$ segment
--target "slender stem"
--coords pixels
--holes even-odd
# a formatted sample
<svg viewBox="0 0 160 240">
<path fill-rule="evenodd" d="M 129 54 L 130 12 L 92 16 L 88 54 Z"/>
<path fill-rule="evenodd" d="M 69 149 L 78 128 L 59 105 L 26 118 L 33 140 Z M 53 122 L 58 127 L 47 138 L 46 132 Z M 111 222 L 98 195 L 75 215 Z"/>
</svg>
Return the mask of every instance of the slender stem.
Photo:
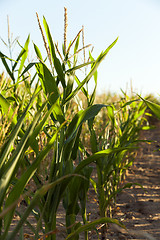
<svg viewBox="0 0 160 240">
<path fill-rule="evenodd" d="M 104 208 L 105 198 L 105 194 L 103 180 L 102 172 L 100 166 L 101 163 L 99 162 L 102 160 L 97 160 L 96 163 L 97 173 L 98 181 L 97 185 L 98 193 L 99 207 L 100 213 L 100 217 L 106 217 L 106 209 Z M 107 239 L 105 238 L 106 234 L 106 229 L 107 227 L 105 223 L 104 225 L 101 229 L 102 237 L 101 239 Z"/>
</svg>

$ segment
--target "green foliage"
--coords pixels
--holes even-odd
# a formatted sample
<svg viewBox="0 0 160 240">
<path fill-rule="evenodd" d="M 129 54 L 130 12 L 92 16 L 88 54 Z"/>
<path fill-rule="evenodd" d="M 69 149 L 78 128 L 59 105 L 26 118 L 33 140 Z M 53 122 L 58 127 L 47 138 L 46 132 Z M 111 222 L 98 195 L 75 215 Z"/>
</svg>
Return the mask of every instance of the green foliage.
<svg viewBox="0 0 160 240">
<path fill-rule="evenodd" d="M 132 164 L 133 158 L 132 150 L 135 149 L 138 138 L 138 134 L 145 121 L 143 117 L 146 106 L 136 99 L 130 99 L 126 95 L 116 103 L 96 103 L 97 69 L 108 53 L 117 42 L 118 38 L 95 59 L 89 51 L 89 61 L 78 64 L 78 54 L 81 50 L 80 45 L 80 31 L 75 38 L 69 45 L 67 50 L 62 57 L 52 37 L 47 21 L 43 17 L 43 23 L 46 35 L 46 40 L 39 20 L 38 20 L 45 45 L 47 44 L 47 59 L 43 57 L 38 47 L 34 44 L 35 52 L 38 58 L 38 62 L 32 62 L 25 66 L 30 38 L 29 35 L 15 62 L 0 52 L 1 59 L 11 80 L 1 86 L 0 105 L 1 123 L 6 122 L 6 135 L 2 137 L 2 145 L 0 155 L 0 239 L 14 239 L 19 232 L 23 232 L 23 225 L 28 222 L 29 215 L 33 214 L 37 224 L 35 228 L 28 224 L 36 239 L 40 238 L 40 232 L 50 240 L 56 239 L 56 218 L 59 205 L 63 203 L 65 215 L 66 239 L 79 239 L 79 234 L 83 232 L 86 240 L 88 239 L 88 231 L 102 223 L 115 223 L 123 227 L 118 221 L 108 216 L 110 207 L 116 200 L 116 194 L 129 185 L 121 186 L 121 180 L 127 168 Z M 99 201 L 100 219 L 92 222 L 88 221 L 86 207 L 90 183 L 93 185 Z M 14 214 L 17 210 L 16 204 L 24 197 L 27 204 L 26 208 L 15 228 L 9 233 Z M 93 92 L 89 95 L 88 88 L 88 82 L 94 77 L 95 86 Z M 87 74 L 80 79 L 77 72 L 87 67 L 91 67 Z M 93 168 L 97 171 L 97 179 L 93 179 Z M 31 77 L 30 68 L 35 68 L 35 73 Z M 77 216 L 80 212 L 82 221 L 77 221 Z M 34 190 L 29 189 L 30 182 L 34 185 Z M 44 161 L 48 161 L 48 166 L 44 167 Z M 18 112 L 13 111 L 17 105 Z M 105 231 L 102 227 L 102 237 Z M 10 69 L 8 61 L 12 63 Z M 88 142 L 83 141 L 86 136 Z M 33 88 L 33 83 L 36 78 L 35 85 Z M 83 100 L 86 104 L 80 104 Z M 84 132 L 90 133 L 85 136 Z M 49 60 L 49 67 L 46 60 Z M 73 55 L 71 53 L 73 46 Z"/>
</svg>

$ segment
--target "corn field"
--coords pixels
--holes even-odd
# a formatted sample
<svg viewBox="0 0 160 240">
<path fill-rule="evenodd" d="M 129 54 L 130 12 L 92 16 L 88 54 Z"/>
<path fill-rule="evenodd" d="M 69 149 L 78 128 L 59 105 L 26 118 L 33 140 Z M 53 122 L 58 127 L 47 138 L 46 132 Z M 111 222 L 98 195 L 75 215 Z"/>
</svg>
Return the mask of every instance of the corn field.
<svg viewBox="0 0 160 240">
<path fill-rule="evenodd" d="M 61 53 L 58 46 L 53 40 L 50 29 L 45 17 L 43 17 L 43 27 L 37 14 L 38 23 L 46 51 L 46 56 L 42 56 L 41 52 L 37 45 L 33 43 L 37 61 L 27 64 L 27 60 L 30 41 L 29 35 L 23 47 L 19 46 L 20 50 L 19 54 L 14 60 L 0 52 L 0 57 L 6 71 L 0 75 L 0 184 L 0 240 L 24 239 L 24 224 L 26 224 L 33 235 L 33 239 L 42 239 L 55 240 L 57 236 L 57 223 L 58 209 L 61 204 L 65 215 L 63 226 L 65 230 L 64 239 L 90 239 L 90 230 L 95 229 L 98 239 L 106 239 L 108 223 L 113 223 L 125 228 L 123 224 L 112 217 L 112 211 L 116 205 L 116 195 L 126 188 L 130 188 L 132 184 L 123 182 L 127 169 L 132 165 L 138 145 L 140 131 L 149 129 L 146 109 L 150 108 L 159 118 L 160 114 L 160 106 L 139 96 L 122 92 L 121 96 L 106 95 L 102 98 L 96 95 L 96 89 L 98 82 L 97 68 L 117 42 L 118 38 L 95 58 L 89 44 L 84 46 L 84 32 L 82 28 L 71 42 L 67 46 L 67 12 L 65 8 L 64 40 Z M 99 218 L 91 222 L 87 207 L 88 195 L 91 188 L 94 189 L 98 204 L 99 212 Z M 19 212 L 18 206 L 24 200 L 26 204 L 23 214 Z M 91 78 L 94 82 L 94 88 L 91 94 L 88 87 Z M 17 223 L 11 228 L 15 213 L 20 217 Z M 37 224 L 33 226 L 28 219 L 31 214 Z M 99 225 L 103 226 L 98 230 Z"/>
</svg>

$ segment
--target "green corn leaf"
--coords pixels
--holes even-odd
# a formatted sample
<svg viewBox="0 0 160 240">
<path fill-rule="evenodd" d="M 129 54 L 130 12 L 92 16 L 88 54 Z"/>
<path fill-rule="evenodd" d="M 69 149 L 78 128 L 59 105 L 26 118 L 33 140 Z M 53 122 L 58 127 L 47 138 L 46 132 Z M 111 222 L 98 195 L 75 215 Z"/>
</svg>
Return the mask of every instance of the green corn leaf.
<svg viewBox="0 0 160 240">
<path fill-rule="evenodd" d="M 56 103 L 51 106 L 45 115 L 42 120 L 36 127 L 29 139 L 28 142 L 28 146 L 31 145 L 29 146 L 36 145 L 34 146 L 38 147 L 36 144 L 36 138 L 40 131 L 43 127 L 46 121 L 50 114 L 54 111 L 56 116 L 58 115 L 61 116 L 61 111 L 59 113 L 59 110 L 61 110 L 59 104 L 58 105 L 58 100 Z M 42 109 L 43 110 L 45 105 L 47 104 L 47 102 L 44 104 L 40 110 L 42 113 Z M 63 124 L 64 120 L 64 118 L 62 121 Z"/>
<path fill-rule="evenodd" d="M 54 105 L 49 111 L 48 110 L 46 114 L 43 118 L 41 122 L 40 120 L 40 122 L 35 128 L 33 132 L 29 138 L 27 144 L 26 143 L 26 147 L 27 149 L 30 145 L 31 146 L 33 150 L 34 150 L 36 154 L 38 154 L 39 148 L 38 142 L 37 142 L 36 138 L 40 132 L 46 121 L 48 117 L 51 113 L 53 111 Z M 47 104 L 47 102 L 44 102 L 41 108 L 40 108 L 39 112 L 43 112 L 43 111 L 45 108 Z M 34 149 L 33 147 L 34 145 Z"/>
<path fill-rule="evenodd" d="M 30 37 L 30 35 L 29 35 L 26 41 L 24 48 L 22 46 L 22 49 L 15 62 L 12 68 L 12 73 L 14 71 L 20 59 L 21 59 L 20 67 L 19 72 L 19 74 L 22 69 L 24 65 L 24 63 L 27 57 L 28 52 L 28 48 Z M 21 60 L 22 55 L 23 57 Z"/>
<path fill-rule="evenodd" d="M 104 217 L 99 219 L 86 224 L 80 227 L 73 232 L 67 236 L 65 240 L 76 239 L 74 238 L 82 232 L 91 230 L 97 225 L 104 223 L 112 223 L 116 224 L 125 229 L 125 226 L 118 221 L 118 220 L 111 218 Z"/>
<path fill-rule="evenodd" d="M 27 59 L 28 53 L 28 47 L 30 39 L 30 35 L 28 35 L 28 37 L 26 41 L 24 46 L 25 52 L 22 56 L 19 69 L 18 70 L 18 75 L 19 77 L 24 66 L 25 60 Z"/>
<path fill-rule="evenodd" d="M 28 105 L 24 111 L 21 117 L 18 121 L 19 122 L 17 122 L 16 118 L 13 122 L 15 126 L 15 127 L 9 137 L 9 139 L 7 144 L 5 148 L 6 149 L 4 149 L 0 159 L 0 172 L 2 171 L 2 167 L 10 151 L 12 145 L 18 134 L 19 134 L 22 138 L 24 134 L 22 130 L 21 131 L 21 127 L 25 118 L 26 115 L 29 109 L 32 105 L 31 104 L 33 103 L 34 99 L 34 97 L 33 97 Z M 3 108 L 4 107 L 8 108 L 8 102 L 6 102 L 5 99 L 1 98 L 4 100 Z M 1 94 L 0 96 L 1 97 Z"/>
<path fill-rule="evenodd" d="M 145 103 L 150 110 L 155 114 L 158 119 L 160 119 L 160 105 L 157 104 L 152 102 L 145 99 L 140 96 L 139 96 Z"/>
<path fill-rule="evenodd" d="M 95 117 L 103 107 L 106 107 L 106 105 L 102 104 L 97 104 L 93 105 L 84 110 L 82 110 L 77 113 L 68 127 L 66 134 L 67 138 L 67 141 L 65 142 L 69 142 L 76 134 L 79 128 L 82 124 L 85 121 Z"/>
<path fill-rule="evenodd" d="M 80 163 L 79 164 L 76 168 L 74 172 L 74 173 L 78 173 L 86 166 L 93 162 L 97 161 L 97 160 L 110 154 L 113 153 L 119 152 L 127 149 L 132 149 L 128 147 L 124 148 L 116 148 L 103 150 L 95 153 L 84 160 Z"/>
<path fill-rule="evenodd" d="M 75 215 L 79 213 L 77 212 L 76 214 L 76 205 L 78 200 L 78 196 L 79 188 L 81 184 L 81 180 L 83 179 L 74 178 L 73 181 L 70 182 L 69 187 L 69 193 L 70 191 L 68 202 L 67 211 L 67 215 L 69 216 L 73 214 L 75 214 Z M 68 226 L 70 225 L 72 224 L 68 224 Z"/>
<path fill-rule="evenodd" d="M 34 63 L 29 63 L 22 73 L 21 76 L 23 76 L 28 70 L 29 72 L 29 69 L 36 65 L 38 62 L 32 62 Z"/>
<path fill-rule="evenodd" d="M 72 152 L 71 157 L 74 161 L 77 157 L 77 154 L 79 146 L 80 137 L 82 129 L 82 125 L 79 129 L 77 134 L 76 137 L 74 144 L 72 148 Z"/>
<path fill-rule="evenodd" d="M 78 195 L 81 206 L 81 211 L 82 213 L 83 223 L 87 224 L 85 223 L 87 223 L 87 219 L 86 208 L 87 200 L 88 192 L 90 184 L 90 177 L 93 170 L 93 167 L 90 167 L 88 166 L 83 169 L 82 174 L 86 177 L 87 181 L 83 179 L 81 179 L 81 183 L 80 188 L 78 192 Z"/>
<path fill-rule="evenodd" d="M 43 17 L 43 22 L 45 30 L 47 37 L 50 50 L 52 58 L 54 65 L 55 68 L 58 75 L 58 77 L 62 84 L 63 88 L 67 87 L 66 86 L 65 79 L 62 67 L 60 61 L 56 56 L 54 44 L 52 38 L 49 27 L 46 21 L 45 17 Z"/>
<path fill-rule="evenodd" d="M 59 122 L 61 125 L 65 120 L 60 104 L 60 100 L 58 97 L 58 99 L 54 104 L 54 109 L 53 113 L 55 117 Z"/>
<path fill-rule="evenodd" d="M 63 184 L 63 182 L 66 182 L 66 179 L 70 179 L 70 180 L 74 177 L 83 177 L 83 176 L 76 174 L 71 174 L 64 176 L 53 182 L 49 184 L 44 185 L 43 187 L 36 191 L 32 200 L 30 204 L 25 211 L 23 215 L 14 229 L 7 237 L 7 240 L 12 240 L 19 231 L 23 224 L 26 220 L 29 215 L 34 207 L 37 205 L 38 205 L 39 201 L 48 191 L 56 186 L 56 185 Z M 69 180 L 68 182 L 70 182 Z M 7 218 L 7 215 L 6 216 Z"/>
<path fill-rule="evenodd" d="M 92 153 L 94 153 L 98 151 L 98 148 L 97 137 L 94 129 L 92 129 L 94 128 L 90 129 L 90 135 L 91 133 L 90 137 L 90 141 Z"/>
<path fill-rule="evenodd" d="M 9 206 L 12 202 L 17 200 L 22 192 L 24 188 L 27 183 L 31 178 L 35 172 L 40 163 L 48 153 L 52 147 L 57 137 L 58 133 L 64 125 L 66 123 L 63 123 L 60 127 L 55 133 L 43 150 L 41 151 L 35 160 L 24 173 L 19 180 L 11 192 L 6 202 L 6 206 Z M 37 117 L 40 113 L 40 110 L 38 114 Z"/>
<path fill-rule="evenodd" d="M 138 110 L 134 115 L 134 119 L 135 121 L 138 120 L 138 119 L 141 115 L 142 117 L 146 110 L 146 107 L 143 108 L 143 109 L 138 112 Z"/>
<path fill-rule="evenodd" d="M 20 59 L 26 51 L 25 49 L 22 49 L 15 62 L 12 68 L 12 73 L 14 71 Z"/>
<path fill-rule="evenodd" d="M 96 95 L 97 83 L 97 70 L 94 74 L 94 76 L 95 86 L 90 98 L 89 105 L 93 105 L 93 104 L 95 100 Z"/>
<path fill-rule="evenodd" d="M 74 54 L 77 52 L 79 44 L 80 36 L 80 34 L 77 38 L 74 48 Z M 73 66 L 76 66 L 77 60 L 77 53 L 74 57 L 74 61 Z"/>
<path fill-rule="evenodd" d="M 96 95 L 97 83 L 97 78 L 98 74 L 97 71 L 96 71 L 93 76 L 94 76 L 95 86 L 90 98 L 89 105 L 93 105 Z M 91 58 L 92 62 L 96 62 L 95 61 L 93 57 L 92 58 L 91 52 L 89 52 L 90 60 Z M 93 65 L 93 63 L 92 64 L 91 68 Z"/>
<path fill-rule="evenodd" d="M 8 117 L 9 119 L 10 120 L 14 112 L 12 107 L 10 107 L 10 104 L 7 100 L 8 99 L 4 98 L 0 93 L 0 105 L 1 105 L 4 112 Z M 38 94 L 39 94 L 40 89 L 37 89 L 37 90 L 33 96 L 31 100 L 31 102 L 32 104 L 34 100 L 37 95 Z M 32 149 L 34 149 L 37 154 L 37 143 L 35 140 L 33 145 L 31 142 L 32 146 L 31 144 Z M 14 127 L 17 123 L 17 120 L 15 115 L 12 120 L 12 124 Z M 18 135 L 21 137 L 23 137 L 24 133 L 22 129 L 19 129 Z M 10 108 L 10 111 L 8 115 L 8 110 Z"/>
<path fill-rule="evenodd" d="M 59 90 L 56 83 L 54 76 L 52 75 L 50 71 L 44 63 L 40 63 L 36 64 L 36 66 L 37 72 L 41 82 L 43 88 L 45 93 L 46 93 L 46 97 L 48 95 L 50 96 L 50 100 L 51 104 L 54 104 L 58 98 L 59 96 Z"/>
<path fill-rule="evenodd" d="M 65 100 L 63 103 L 64 104 L 73 98 L 77 93 L 84 85 L 84 84 L 88 82 L 95 73 L 96 72 L 98 67 L 100 64 L 104 59 L 108 53 L 111 48 L 115 45 L 118 39 L 118 37 L 105 51 L 101 53 L 93 65 L 90 72 L 89 73 L 86 77 L 78 86 Z"/>
<path fill-rule="evenodd" d="M 66 69 L 66 73 L 73 72 L 76 70 L 80 69 L 84 67 L 92 64 L 96 62 L 95 61 L 91 61 L 91 62 L 84 63 L 77 66 L 74 66 L 74 67 L 67 70 Z"/>
<path fill-rule="evenodd" d="M 120 108 L 123 108 L 129 105 L 130 105 L 135 102 L 140 101 L 139 99 L 135 99 L 130 101 L 125 102 L 125 104 Z"/>
<path fill-rule="evenodd" d="M 7 168 L 5 165 L 5 170 L 1 177 L 0 182 L 0 205 L 1 205 L 4 198 L 7 190 L 9 186 L 9 185 L 13 178 L 15 173 L 16 173 L 16 169 L 17 169 L 20 163 L 21 156 L 23 153 L 25 149 L 25 146 L 30 135 L 34 128 L 36 123 L 37 123 L 38 119 L 39 116 L 36 117 L 32 125 L 29 128 L 24 135 L 22 139 L 18 145 L 15 151 L 14 151 L 12 156 L 9 162 L 7 162 Z"/>
<path fill-rule="evenodd" d="M 2 97 L 4 96 L 0 94 L 0 105 L 1 105 L 3 110 L 5 114 L 6 116 L 7 114 L 9 121 L 13 115 L 14 111 L 10 104 L 5 97 Z M 16 114 L 13 118 L 12 123 L 15 125 L 17 122 Z M 10 109 L 9 113 L 8 114 L 9 107 Z"/>
<path fill-rule="evenodd" d="M 29 145 L 35 144 L 36 138 L 38 134 L 39 134 L 41 129 L 42 129 L 47 119 L 53 110 L 54 109 L 54 105 L 52 105 L 52 106 L 47 112 L 43 118 L 41 122 L 40 120 L 40 122 L 36 127 L 29 139 L 28 144 Z M 43 105 L 41 109 L 40 110 L 41 112 L 44 107 Z"/>
<path fill-rule="evenodd" d="M 80 37 L 80 35 L 78 35 L 74 48 L 74 53 L 76 53 L 78 49 Z"/>
<path fill-rule="evenodd" d="M 85 88 L 83 86 L 81 89 L 82 93 L 83 92 L 87 99 L 89 99 L 89 95 Z M 75 74 L 75 80 L 79 86 L 80 82 L 81 83 L 77 76 Z"/>
<path fill-rule="evenodd" d="M 34 48 L 38 58 L 41 60 L 43 60 L 41 53 L 38 47 L 34 44 Z"/>
<path fill-rule="evenodd" d="M 15 79 L 13 74 L 8 65 L 6 61 L 6 59 L 8 59 L 7 55 L 6 57 L 1 51 L 0 53 L 0 57 L 2 61 L 3 65 L 4 65 L 7 72 L 15 84 Z"/>
<path fill-rule="evenodd" d="M 9 161 L 8 167 L 2 176 L 2 178 L 0 181 L 0 189 L 0 193 L 4 193 L 5 195 L 5 188 L 6 190 L 8 186 L 12 179 L 18 164 L 21 158 L 20 158 L 22 154 L 26 151 L 27 146 L 27 142 L 33 131 L 36 125 L 40 118 L 42 109 L 40 109 L 35 116 L 33 121 L 31 125 L 29 127 L 13 154 L 12 160 Z M 24 188 L 26 183 L 30 180 L 30 178 L 33 174 L 31 171 L 30 175 L 27 175 L 28 171 L 27 170 L 21 178 L 20 177 L 21 180 L 16 183 L 14 188 L 13 188 L 6 201 L 6 207 L 8 206 L 19 198 Z M 13 217 L 13 214 L 14 210 L 10 212 L 5 219 L 5 223 L 4 221 L 5 227 L 5 232 L 7 233 L 11 221 Z M 44 108 L 46 104 L 43 104 L 43 108 Z M 26 174 L 28 178 L 25 178 Z M 35 173 L 35 168 L 34 171 Z"/>
<path fill-rule="evenodd" d="M 108 112 L 108 116 L 112 123 L 113 127 L 115 126 L 115 121 L 114 110 L 112 106 L 108 106 L 107 109 Z"/>
<path fill-rule="evenodd" d="M 74 75 L 72 74 L 67 74 L 66 72 L 65 77 L 67 83 L 67 87 L 66 87 L 64 96 L 65 98 L 69 96 L 68 95 L 72 92 L 74 81 Z"/>
<path fill-rule="evenodd" d="M 25 77 L 21 80 L 17 81 L 16 83 L 11 85 L 11 86 L 7 88 L 7 90 L 12 89 L 15 87 L 17 87 L 21 82 L 25 82 L 26 79 L 28 79 L 28 76 Z M 16 97 L 15 99 L 15 103 L 17 101 Z M 6 99 L 8 99 L 7 97 Z M 13 99 L 13 96 L 12 97 Z M 10 98 L 10 97 L 9 96 L 9 98 Z"/>
<path fill-rule="evenodd" d="M 56 115 L 56 119 L 61 123 L 65 121 L 60 105 L 59 100 L 58 101 L 60 94 L 59 95 L 59 90 L 58 88 L 54 77 L 44 63 L 38 63 L 40 64 L 36 64 L 37 71 L 44 91 L 46 94 L 46 98 L 48 94 L 49 96 L 50 106 L 54 105 L 54 111 Z"/>
<path fill-rule="evenodd" d="M 90 177 L 90 181 L 93 187 L 96 194 L 98 194 L 97 189 L 97 184 L 95 180 L 91 178 Z"/>
</svg>

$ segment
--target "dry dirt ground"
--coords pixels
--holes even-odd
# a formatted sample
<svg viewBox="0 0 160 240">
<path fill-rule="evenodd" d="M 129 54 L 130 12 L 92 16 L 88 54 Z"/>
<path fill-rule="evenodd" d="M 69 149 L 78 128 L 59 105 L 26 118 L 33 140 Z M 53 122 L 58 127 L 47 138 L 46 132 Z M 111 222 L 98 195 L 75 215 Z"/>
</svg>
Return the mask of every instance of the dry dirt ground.
<svg viewBox="0 0 160 240">
<path fill-rule="evenodd" d="M 156 122 L 156 129 L 146 131 L 141 134 L 141 139 L 153 140 L 152 144 L 142 143 L 140 144 L 140 148 L 137 155 L 133 165 L 128 171 L 125 181 L 126 182 L 138 183 L 142 185 L 144 189 L 136 185 L 130 189 L 127 189 L 118 195 L 117 200 L 117 206 L 116 211 L 113 216 L 115 218 L 122 222 L 126 227 L 127 230 L 125 230 L 112 224 L 108 228 L 106 236 L 106 240 L 123 240 L 138 239 L 136 240 L 145 239 L 152 239 L 160 240 L 160 151 L 157 150 L 160 148 L 160 122 Z M 95 199 L 95 193 L 91 191 L 89 195 L 89 202 L 87 211 L 92 213 L 89 218 L 92 220 L 99 218 L 98 210 L 98 206 Z M 57 239 L 61 240 L 65 239 L 64 228 L 62 224 L 65 218 L 63 209 L 64 208 L 60 207 L 59 214 L 57 218 L 58 226 Z M 95 239 L 99 239 L 94 231 L 90 233 L 90 240 Z M 30 234 L 26 234 L 24 239 L 33 239 Z M 82 235 L 79 239 L 85 239 Z"/>
</svg>

